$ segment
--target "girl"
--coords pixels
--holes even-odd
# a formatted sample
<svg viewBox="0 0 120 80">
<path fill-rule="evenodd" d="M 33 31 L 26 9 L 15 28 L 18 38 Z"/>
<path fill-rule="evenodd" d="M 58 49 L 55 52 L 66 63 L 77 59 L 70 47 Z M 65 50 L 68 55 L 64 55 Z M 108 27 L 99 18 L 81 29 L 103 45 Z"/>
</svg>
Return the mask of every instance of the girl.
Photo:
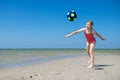
<svg viewBox="0 0 120 80">
<path fill-rule="evenodd" d="M 66 36 L 66 37 L 70 37 L 75 34 L 82 32 L 84 32 L 87 42 L 86 46 L 86 50 L 90 58 L 89 62 L 88 60 L 89 65 L 88 68 L 93 68 L 94 66 L 94 56 L 93 51 L 96 43 L 96 39 L 95 39 L 94 35 L 98 36 L 101 40 L 105 40 L 105 38 L 103 37 L 94 30 L 92 29 L 93 23 L 92 21 L 88 21 L 86 24 L 86 27 L 73 32 L 67 35 Z"/>
</svg>

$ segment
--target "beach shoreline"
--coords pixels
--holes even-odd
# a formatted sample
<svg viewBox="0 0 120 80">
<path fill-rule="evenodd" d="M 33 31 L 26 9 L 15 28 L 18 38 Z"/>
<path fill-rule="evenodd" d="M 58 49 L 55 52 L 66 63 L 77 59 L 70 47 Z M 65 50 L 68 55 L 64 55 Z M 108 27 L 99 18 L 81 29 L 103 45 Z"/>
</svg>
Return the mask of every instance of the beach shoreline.
<svg viewBox="0 0 120 80">
<path fill-rule="evenodd" d="M 72 48 L 74 49 L 69 48 L 71 49 L 64 48 L 66 49 L 62 48 L 59 48 L 61 49 L 0 49 L 0 69 L 7 68 L 17 67 L 22 66 L 20 67 L 24 66 L 28 66 L 37 64 L 44 63 L 51 61 L 62 59 L 71 58 L 81 56 L 86 56 L 87 54 L 85 50 L 86 49 L 80 49 L 74 48 L 76 49 Z M 94 53 L 96 54 L 94 55 L 102 55 L 104 54 L 105 56 L 110 55 L 120 55 L 120 49 L 95 49 Z"/>
<path fill-rule="evenodd" d="M 41 64 L 38 64 L 29 66 L 19 67 L 3 69 L 0 69 L 0 80 L 119 80 L 120 78 L 120 56 L 114 55 L 107 55 L 101 54 L 103 55 L 96 55 L 95 58 L 95 67 L 91 69 L 88 69 L 87 66 L 88 56 L 81 56 L 70 58 L 63 59 L 57 60 L 52 61 Z"/>
</svg>

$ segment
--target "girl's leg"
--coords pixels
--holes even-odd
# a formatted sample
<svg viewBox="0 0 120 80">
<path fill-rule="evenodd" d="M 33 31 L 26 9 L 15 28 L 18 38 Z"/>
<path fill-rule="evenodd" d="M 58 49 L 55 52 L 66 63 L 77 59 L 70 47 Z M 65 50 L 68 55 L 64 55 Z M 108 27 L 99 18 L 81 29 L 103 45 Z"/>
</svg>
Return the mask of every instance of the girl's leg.
<svg viewBox="0 0 120 80">
<path fill-rule="evenodd" d="M 86 46 L 86 52 L 88 53 L 89 59 L 90 57 L 90 45 L 87 41 Z M 91 58 L 88 62 L 89 65 L 91 61 L 90 62 Z"/>
<path fill-rule="evenodd" d="M 91 68 L 94 67 L 94 55 L 93 51 L 95 46 L 95 43 L 91 43 L 90 46 L 89 53 L 90 51 L 90 60 L 91 62 L 89 66 L 87 67 Z"/>
<path fill-rule="evenodd" d="M 86 51 L 88 54 L 90 58 L 90 51 L 89 53 L 90 47 L 90 45 L 87 41 L 86 46 Z"/>
</svg>

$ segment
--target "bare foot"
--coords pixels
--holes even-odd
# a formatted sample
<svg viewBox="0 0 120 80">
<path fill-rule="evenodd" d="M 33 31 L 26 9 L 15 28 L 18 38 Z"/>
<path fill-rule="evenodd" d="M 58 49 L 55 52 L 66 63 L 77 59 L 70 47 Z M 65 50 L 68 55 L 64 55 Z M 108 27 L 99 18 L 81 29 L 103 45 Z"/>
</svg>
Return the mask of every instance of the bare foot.
<svg viewBox="0 0 120 80">
<path fill-rule="evenodd" d="M 95 68 L 93 67 L 95 66 L 92 65 L 88 66 L 88 68 Z"/>
</svg>

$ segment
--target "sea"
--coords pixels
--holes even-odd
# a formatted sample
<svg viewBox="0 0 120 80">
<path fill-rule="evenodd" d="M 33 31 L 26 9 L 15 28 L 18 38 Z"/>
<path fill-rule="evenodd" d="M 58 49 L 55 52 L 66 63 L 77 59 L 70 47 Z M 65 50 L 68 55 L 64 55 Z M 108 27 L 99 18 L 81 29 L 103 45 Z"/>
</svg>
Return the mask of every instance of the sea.
<svg viewBox="0 0 120 80">
<path fill-rule="evenodd" d="M 0 49 L 0 69 L 10 68 L 23 66 L 27 66 L 37 64 L 43 64 L 41 63 L 49 62 L 55 60 L 64 59 L 78 57 L 87 56 L 86 50 L 85 49 L 81 49 L 75 48 L 76 49 L 71 48 L 73 49 L 65 48 L 56 49 L 54 48 L 42 48 L 38 49 Z M 100 55 L 104 54 L 105 55 L 119 55 L 120 57 L 120 49 L 95 49 L 94 52 L 95 55 Z"/>
</svg>

